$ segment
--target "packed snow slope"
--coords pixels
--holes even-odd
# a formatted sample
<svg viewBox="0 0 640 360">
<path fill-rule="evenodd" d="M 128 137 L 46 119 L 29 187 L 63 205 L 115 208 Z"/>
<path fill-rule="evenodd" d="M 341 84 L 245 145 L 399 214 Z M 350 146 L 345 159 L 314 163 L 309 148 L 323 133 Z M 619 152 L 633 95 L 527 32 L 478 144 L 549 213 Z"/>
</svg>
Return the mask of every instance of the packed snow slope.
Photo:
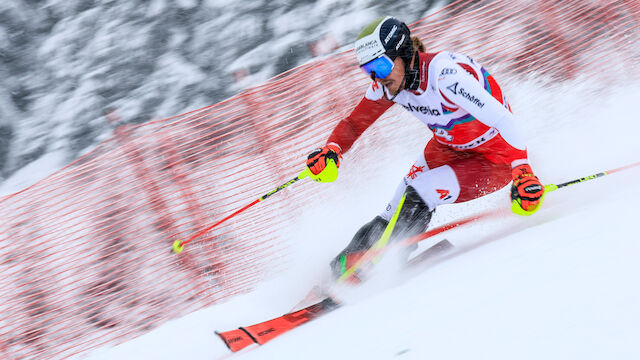
<svg viewBox="0 0 640 360">
<path fill-rule="evenodd" d="M 638 284 L 640 244 L 637 230 L 640 166 L 561 189 L 548 195 L 540 212 L 527 218 L 508 213 L 508 188 L 479 200 L 439 208 L 433 221 L 433 226 L 492 208 L 506 209 L 504 216 L 460 228 L 424 242 L 423 247 L 445 236 L 456 246 L 454 250 L 412 272 L 395 272 L 390 265 L 381 265 L 375 278 L 360 288 L 337 291 L 345 306 L 251 351 L 233 356 L 238 359 L 639 359 L 638 340 L 640 333 L 640 288 Z M 247 294 L 166 324 L 144 336 L 111 349 L 101 349 L 91 354 L 89 359 L 214 359 L 226 357 L 230 352 L 214 333 L 270 319 L 288 311 L 326 274 L 328 261 L 348 242 L 351 235 L 363 223 L 379 213 L 424 143 L 413 146 L 398 139 L 393 143 L 382 144 L 372 156 L 376 161 L 344 157 L 344 172 L 363 169 L 362 186 L 349 186 L 339 181 L 321 189 L 332 194 L 324 207 L 308 209 L 309 219 L 290 231 L 293 239 L 291 259 L 285 273 Z M 629 108 L 637 99 L 640 88 L 636 84 L 611 83 L 602 91 L 583 79 L 571 83 L 542 87 L 529 82 L 507 89 L 513 107 L 526 133 L 531 163 L 543 183 L 560 183 L 640 161 L 640 121 Z M 417 120 L 407 117 L 407 124 L 417 124 Z M 324 186 L 310 183 L 300 186 Z"/>
</svg>

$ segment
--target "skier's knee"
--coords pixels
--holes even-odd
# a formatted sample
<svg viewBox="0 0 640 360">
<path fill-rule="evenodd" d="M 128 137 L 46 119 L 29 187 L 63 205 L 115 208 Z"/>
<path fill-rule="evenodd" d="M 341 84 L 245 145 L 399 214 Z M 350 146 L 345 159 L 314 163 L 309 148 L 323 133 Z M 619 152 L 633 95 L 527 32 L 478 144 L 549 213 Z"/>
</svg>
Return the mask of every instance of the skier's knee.
<svg viewBox="0 0 640 360">
<path fill-rule="evenodd" d="M 395 228 L 392 234 L 392 240 L 414 236 L 426 231 L 432 216 L 433 210 L 428 207 L 415 189 L 411 186 L 407 186 L 405 193 L 405 199 L 399 212 Z"/>
</svg>

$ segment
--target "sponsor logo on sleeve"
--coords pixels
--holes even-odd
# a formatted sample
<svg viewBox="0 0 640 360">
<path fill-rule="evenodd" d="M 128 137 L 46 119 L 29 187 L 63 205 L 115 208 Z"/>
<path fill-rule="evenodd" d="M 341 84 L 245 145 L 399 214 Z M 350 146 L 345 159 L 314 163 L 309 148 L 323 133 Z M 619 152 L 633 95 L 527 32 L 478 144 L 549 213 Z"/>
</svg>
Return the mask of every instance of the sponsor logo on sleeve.
<svg viewBox="0 0 640 360">
<path fill-rule="evenodd" d="M 458 82 L 455 83 L 446 87 L 446 89 L 447 89 L 452 92 L 452 93 L 457 95 L 457 90 Z"/>
<path fill-rule="evenodd" d="M 452 68 L 443 68 L 440 74 L 440 76 L 442 76 L 453 75 L 457 73 L 457 70 Z"/>
<path fill-rule="evenodd" d="M 482 102 L 475 96 L 466 91 L 465 89 L 461 87 L 458 90 L 458 82 L 455 83 L 446 87 L 446 89 L 450 91 L 454 94 L 456 95 L 460 95 L 472 103 L 480 108 L 483 108 L 485 104 Z"/>
</svg>

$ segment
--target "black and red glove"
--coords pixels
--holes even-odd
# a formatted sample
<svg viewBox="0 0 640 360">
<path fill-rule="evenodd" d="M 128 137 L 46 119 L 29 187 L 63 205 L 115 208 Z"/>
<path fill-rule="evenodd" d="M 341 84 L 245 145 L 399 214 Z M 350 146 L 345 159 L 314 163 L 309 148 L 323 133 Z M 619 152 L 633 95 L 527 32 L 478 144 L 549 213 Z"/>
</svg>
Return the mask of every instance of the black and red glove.
<svg viewBox="0 0 640 360">
<path fill-rule="evenodd" d="M 544 187 L 533 173 L 531 167 L 527 164 L 522 164 L 512 169 L 512 174 L 513 182 L 511 190 L 512 207 L 512 211 L 521 215 L 530 215 L 537 211 L 539 206 L 542 202 L 544 193 Z"/>
<path fill-rule="evenodd" d="M 338 174 L 338 170 L 342 158 L 341 149 L 336 144 L 328 144 L 311 152 L 308 156 L 306 164 L 310 171 L 310 177 L 316 181 L 321 182 L 331 182 L 336 180 Z"/>
</svg>

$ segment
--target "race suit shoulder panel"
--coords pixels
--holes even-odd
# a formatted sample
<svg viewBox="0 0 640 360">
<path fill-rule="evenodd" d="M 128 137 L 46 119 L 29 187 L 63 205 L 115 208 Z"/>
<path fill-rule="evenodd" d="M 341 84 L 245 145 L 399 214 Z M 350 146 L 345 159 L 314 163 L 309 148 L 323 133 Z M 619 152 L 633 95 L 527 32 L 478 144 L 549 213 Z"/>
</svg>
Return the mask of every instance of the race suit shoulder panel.
<svg viewBox="0 0 640 360">
<path fill-rule="evenodd" d="M 490 92 L 494 89 L 499 90 L 497 86 L 491 86 L 493 79 L 483 68 L 479 66 L 470 58 L 466 61 L 458 61 L 450 56 L 441 56 L 436 63 L 439 74 L 437 81 L 437 87 L 445 99 L 454 103 L 464 109 L 485 125 L 496 128 L 507 143 L 517 149 L 525 150 L 525 143 L 519 132 L 513 115 L 505 104 L 501 102 Z M 503 97 L 500 90 L 500 97 Z"/>
</svg>

